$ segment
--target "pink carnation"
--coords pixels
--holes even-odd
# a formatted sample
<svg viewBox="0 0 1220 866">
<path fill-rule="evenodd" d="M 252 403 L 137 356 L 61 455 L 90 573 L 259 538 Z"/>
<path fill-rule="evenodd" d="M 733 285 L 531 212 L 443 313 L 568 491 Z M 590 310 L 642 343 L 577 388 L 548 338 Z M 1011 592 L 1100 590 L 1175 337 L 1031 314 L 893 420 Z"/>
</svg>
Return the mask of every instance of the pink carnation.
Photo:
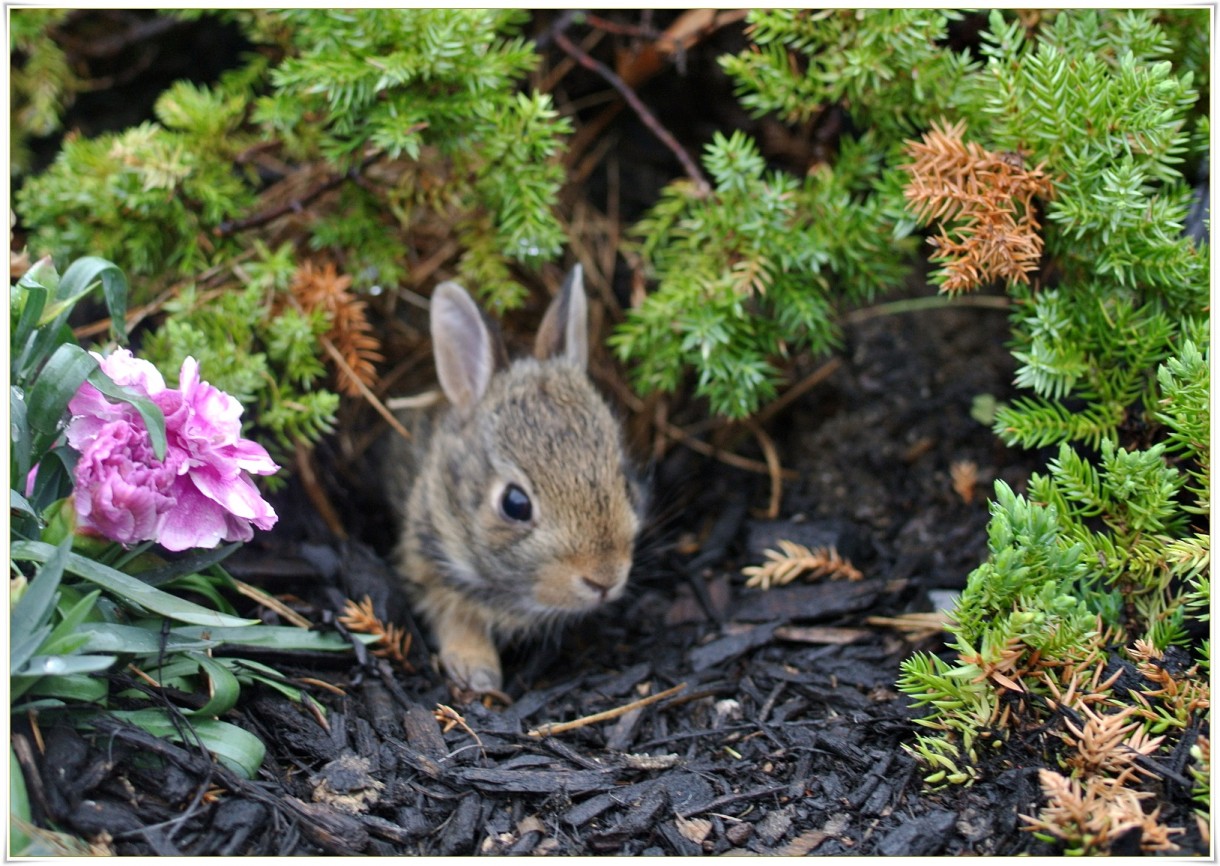
<svg viewBox="0 0 1220 866">
<path fill-rule="evenodd" d="M 249 474 L 271 474 L 279 469 L 264 448 L 240 435 L 241 406 L 234 398 L 199 379 L 198 364 L 192 357 L 182 363 L 178 389 L 168 389 L 152 363 L 136 358 L 127 350 L 118 350 L 106 357 L 97 356 L 104 372 L 121 385 L 150 398 L 160 408 L 166 419 L 167 450 L 164 462 L 153 457 L 149 435 L 141 417 L 130 404 L 109 402 L 92 384 L 84 383 L 68 405 L 73 415 L 66 432 L 69 444 L 81 454 L 77 465 L 75 505 L 80 526 L 125 544 L 152 539 L 173 552 L 197 547 L 210 548 L 222 541 L 246 541 L 253 537 L 253 527 L 271 529 L 278 517 L 253 484 Z"/>
</svg>

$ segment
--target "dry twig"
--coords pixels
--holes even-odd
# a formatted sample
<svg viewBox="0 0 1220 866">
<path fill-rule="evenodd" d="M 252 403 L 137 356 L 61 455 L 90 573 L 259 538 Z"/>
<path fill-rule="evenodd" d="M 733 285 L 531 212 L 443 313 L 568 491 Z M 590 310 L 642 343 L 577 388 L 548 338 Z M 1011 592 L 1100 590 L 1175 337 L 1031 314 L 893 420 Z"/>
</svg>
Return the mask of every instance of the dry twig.
<svg viewBox="0 0 1220 866">
<path fill-rule="evenodd" d="M 301 212 L 309 204 L 325 193 L 339 186 L 346 180 L 359 178 L 362 172 L 385 155 L 385 151 L 377 150 L 363 159 L 360 164 L 344 173 L 333 175 L 311 189 L 301 196 L 264 212 L 242 219 L 223 222 L 212 231 L 216 236 L 223 237 L 265 225 L 287 214 Z M 418 123 L 404 132 L 410 133 L 423 130 L 427 127 L 427 123 Z"/>
<path fill-rule="evenodd" d="M 233 578 L 232 582 L 238 593 L 273 611 L 283 619 L 295 626 L 302 628 L 309 629 L 313 627 L 313 623 L 278 599 L 261 589 L 253 586 L 243 581 Z"/>
<path fill-rule="evenodd" d="M 471 736 L 482 752 L 484 749 L 483 744 L 478 736 L 470 727 L 462 715 L 448 705 L 438 703 L 433 715 L 437 722 L 442 725 L 442 733 L 447 733 L 455 727 L 460 727 Z"/>
<path fill-rule="evenodd" d="M 296 444 L 295 456 L 298 474 L 306 494 L 326 524 L 328 529 L 338 538 L 342 540 L 348 537 L 342 520 L 337 511 L 331 503 L 317 476 L 313 461 L 314 450 L 302 440 L 298 440 Z"/>
<path fill-rule="evenodd" d="M 556 44 L 581 65 L 599 75 L 609 83 L 633 109 L 642 122 L 676 157 L 694 184 L 698 194 L 705 195 L 711 192 L 711 186 L 696 163 L 668 130 L 663 127 L 657 119 L 626 82 L 612 70 L 589 55 L 576 45 L 557 29 L 553 34 Z"/>
<path fill-rule="evenodd" d="M 566 722 L 545 724 L 528 732 L 528 736 L 539 738 L 565 732 L 616 718 L 634 710 L 647 706 L 674 695 L 686 688 L 686 683 L 680 683 L 674 687 L 616 708 L 586 716 Z"/>
</svg>

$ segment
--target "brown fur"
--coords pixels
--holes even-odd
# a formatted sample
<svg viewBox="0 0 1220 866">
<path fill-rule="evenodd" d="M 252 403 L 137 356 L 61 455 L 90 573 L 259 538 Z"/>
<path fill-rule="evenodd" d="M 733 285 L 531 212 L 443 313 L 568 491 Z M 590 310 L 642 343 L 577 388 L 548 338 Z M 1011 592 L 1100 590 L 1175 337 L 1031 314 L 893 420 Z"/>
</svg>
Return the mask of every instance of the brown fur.
<svg viewBox="0 0 1220 866">
<path fill-rule="evenodd" d="M 409 489 L 397 558 L 418 610 L 433 630 L 443 667 L 456 686 L 478 692 L 499 690 L 502 680 L 496 638 L 528 632 L 593 609 L 622 595 L 639 526 L 639 494 L 626 463 L 619 426 L 583 370 L 584 299 L 578 271 L 553 304 L 535 350 L 545 359 L 525 358 L 495 370 L 480 393 L 480 360 L 448 376 L 458 397 L 417 419 L 414 453 L 406 462 L 418 469 Z M 508 484 L 518 485 L 531 500 L 532 515 L 527 524 L 508 519 L 500 511 L 501 494 Z M 470 352 L 485 351 L 485 334 L 477 334 L 469 345 L 437 347 L 438 365 L 446 348 L 463 365 Z M 452 339 L 434 326 L 434 342 Z M 569 295 L 578 290 L 582 295 L 575 304 Z"/>
</svg>

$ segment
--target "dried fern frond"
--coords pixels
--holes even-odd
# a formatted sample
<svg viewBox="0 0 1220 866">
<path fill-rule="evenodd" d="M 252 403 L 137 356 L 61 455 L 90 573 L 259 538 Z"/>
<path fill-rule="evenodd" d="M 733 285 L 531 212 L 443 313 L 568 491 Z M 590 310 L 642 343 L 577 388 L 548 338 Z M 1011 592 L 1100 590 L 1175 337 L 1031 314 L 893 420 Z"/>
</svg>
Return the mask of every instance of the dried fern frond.
<svg viewBox="0 0 1220 866">
<path fill-rule="evenodd" d="M 763 552 L 768 561 L 761 565 L 744 567 L 741 573 L 747 577 L 746 586 L 764 590 L 789 583 L 799 576 L 804 575 L 811 577 L 830 576 L 837 579 L 861 580 L 863 575 L 849 560 L 843 559 L 834 547 L 820 547 L 812 549 L 786 540 L 779 540 L 780 551 L 769 549 Z"/>
<path fill-rule="evenodd" d="M 394 624 L 384 624 L 375 614 L 371 597 L 366 594 L 359 604 L 351 600 L 346 600 L 343 614 L 338 617 L 338 621 L 353 632 L 376 635 L 378 645 L 372 651 L 374 655 L 389 659 L 407 672 L 414 672 L 414 666 L 410 664 L 407 657 L 412 643 L 412 635 L 404 629 Z"/>
<path fill-rule="evenodd" d="M 940 222 L 940 234 L 928 240 L 938 250 L 936 259 L 944 262 L 942 292 L 953 293 L 975 289 L 996 278 L 1028 284 L 1028 275 L 1038 267 L 1043 247 L 1033 198 L 1053 195 L 1053 186 L 1041 167 L 1026 168 L 1019 155 L 990 153 L 974 142 L 964 142 L 965 122 L 952 125 L 934 124 L 921 141 L 906 141 L 906 152 L 914 161 L 903 167 L 912 178 L 903 191 L 910 206 L 921 223 Z M 949 229 L 945 224 L 957 222 Z"/>
<path fill-rule="evenodd" d="M 380 345 L 367 318 L 365 302 L 350 291 L 351 277 L 339 274 L 332 263 L 318 267 L 311 261 L 304 261 L 298 269 L 290 288 L 291 294 L 305 312 L 323 311 L 331 325 L 326 337 L 334 344 L 349 369 L 337 368 L 336 373 L 339 391 L 350 396 L 359 396 L 361 391 L 352 374 L 366 387 L 370 387 L 377 381 L 375 364 L 384 360 Z"/>
</svg>

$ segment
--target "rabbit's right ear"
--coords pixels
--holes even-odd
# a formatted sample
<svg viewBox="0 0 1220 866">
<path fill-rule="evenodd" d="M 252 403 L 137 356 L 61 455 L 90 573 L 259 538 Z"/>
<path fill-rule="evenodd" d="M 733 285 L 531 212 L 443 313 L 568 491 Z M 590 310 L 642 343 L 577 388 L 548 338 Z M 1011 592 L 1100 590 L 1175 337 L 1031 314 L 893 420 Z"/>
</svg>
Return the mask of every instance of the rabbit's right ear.
<svg viewBox="0 0 1220 866">
<path fill-rule="evenodd" d="M 454 282 L 444 282 L 437 287 L 431 299 L 430 328 L 438 379 L 449 402 L 459 411 L 466 412 L 482 397 L 495 370 L 496 351 L 491 334 L 475 302 L 463 288 Z"/>
</svg>

